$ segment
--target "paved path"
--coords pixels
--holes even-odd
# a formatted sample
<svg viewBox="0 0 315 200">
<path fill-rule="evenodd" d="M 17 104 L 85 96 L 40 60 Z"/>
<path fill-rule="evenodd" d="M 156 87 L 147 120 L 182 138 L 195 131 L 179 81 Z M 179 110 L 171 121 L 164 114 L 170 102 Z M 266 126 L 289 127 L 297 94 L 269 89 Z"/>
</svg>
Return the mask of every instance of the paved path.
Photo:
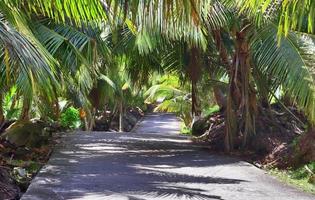
<svg viewBox="0 0 315 200">
<path fill-rule="evenodd" d="M 280 183 L 260 170 L 247 163 L 231 158 L 211 154 L 204 148 L 193 145 L 186 137 L 178 135 L 179 125 L 178 121 L 172 114 L 153 114 L 145 117 L 143 121 L 135 128 L 134 133 L 108 133 L 96 132 L 91 134 L 81 133 L 76 133 L 64 138 L 64 144 L 58 147 L 47 164 L 33 181 L 22 200 L 77 199 L 102 200 L 144 200 L 167 199 L 171 200 L 184 199 L 192 199 L 201 200 L 205 199 L 228 200 L 269 200 L 273 199 L 286 200 L 314 200 L 315 196 L 308 195 L 290 187 Z"/>
</svg>

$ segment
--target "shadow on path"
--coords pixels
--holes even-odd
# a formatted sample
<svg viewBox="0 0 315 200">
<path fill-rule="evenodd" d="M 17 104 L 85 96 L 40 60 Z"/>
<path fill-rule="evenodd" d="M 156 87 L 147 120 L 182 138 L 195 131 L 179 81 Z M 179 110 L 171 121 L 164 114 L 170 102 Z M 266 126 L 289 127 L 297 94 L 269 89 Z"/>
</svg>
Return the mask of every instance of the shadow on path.
<svg viewBox="0 0 315 200">
<path fill-rule="evenodd" d="M 249 164 L 232 158 L 209 154 L 206 148 L 192 144 L 185 136 L 178 135 L 178 120 L 172 115 L 150 115 L 141 122 L 134 133 L 77 133 L 65 137 L 63 144 L 56 149 L 48 163 L 33 181 L 27 193 L 23 196 L 22 200 L 51 199 L 89 199 L 94 200 L 103 199 L 141 200 L 148 199 L 228 199 L 239 200 L 248 199 L 281 199 L 286 200 L 295 199 L 313 199 L 313 196 L 301 193 L 290 187 L 284 186 Z"/>
</svg>

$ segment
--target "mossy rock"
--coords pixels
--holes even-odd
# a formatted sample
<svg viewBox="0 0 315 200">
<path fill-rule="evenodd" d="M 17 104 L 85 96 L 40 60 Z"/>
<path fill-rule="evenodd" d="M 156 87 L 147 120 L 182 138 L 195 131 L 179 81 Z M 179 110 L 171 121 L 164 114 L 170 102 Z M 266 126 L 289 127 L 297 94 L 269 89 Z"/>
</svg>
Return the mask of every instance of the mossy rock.
<svg viewBox="0 0 315 200">
<path fill-rule="evenodd" d="M 31 147 L 39 147 L 47 143 L 49 137 L 45 132 L 44 127 L 45 129 L 46 125 L 44 122 L 36 121 L 38 122 L 24 121 L 17 121 L 9 127 L 7 128 L 5 132 L 1 137 L 7 140 L 18 147 L 22 146 Z"/>
</svg>

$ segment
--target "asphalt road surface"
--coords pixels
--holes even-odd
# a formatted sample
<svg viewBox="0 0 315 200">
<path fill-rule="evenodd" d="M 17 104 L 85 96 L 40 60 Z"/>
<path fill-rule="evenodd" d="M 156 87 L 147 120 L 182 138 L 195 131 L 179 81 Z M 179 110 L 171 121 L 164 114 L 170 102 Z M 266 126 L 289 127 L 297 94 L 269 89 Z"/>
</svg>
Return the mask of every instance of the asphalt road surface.
<svg viewBox="0 0 315 200">
<path fill-rule="evenodd" d="M 152 114 L 146 116 L 135 128 L 132 133 L 115 133 L 95 132 L 89 133 L 79 132 L 70 134 L 63 139 L 63 143 L 57 147 L 47 165 L 45 165 L 33 181 L 21 200 L 42 200 L 77 199 L 100 200 L 178 200 L 203 200 L 207 199 L 224 200 L 314 200 L 315 196 L 303 192 L 281 183 L 261 170 L 245 162 L 229 157 L 211 154 L 206 148 L 191 143 L 188 137 L 179 135 L 179 121 L 173 114 Z"/>
</svg>

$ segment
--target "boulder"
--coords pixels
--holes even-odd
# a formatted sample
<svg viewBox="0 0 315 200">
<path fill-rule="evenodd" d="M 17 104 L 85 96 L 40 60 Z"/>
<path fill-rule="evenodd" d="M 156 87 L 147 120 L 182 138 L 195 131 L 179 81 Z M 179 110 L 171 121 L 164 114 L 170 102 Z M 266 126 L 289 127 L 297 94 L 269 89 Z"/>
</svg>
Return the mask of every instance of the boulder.
<svg viewBox="0 0 315 200">
<path fill-rule="evenodd" d="M 7 128 L 4 133 L 1 137 L 18 147 L 22 146 L 31 147 L 39 147 L 48 142 L 49 135 L 45 130 L 46 125 L 44 122 L 38 121 L 34 122 L 28 121 L 17 121 Z"/>
</svg>

